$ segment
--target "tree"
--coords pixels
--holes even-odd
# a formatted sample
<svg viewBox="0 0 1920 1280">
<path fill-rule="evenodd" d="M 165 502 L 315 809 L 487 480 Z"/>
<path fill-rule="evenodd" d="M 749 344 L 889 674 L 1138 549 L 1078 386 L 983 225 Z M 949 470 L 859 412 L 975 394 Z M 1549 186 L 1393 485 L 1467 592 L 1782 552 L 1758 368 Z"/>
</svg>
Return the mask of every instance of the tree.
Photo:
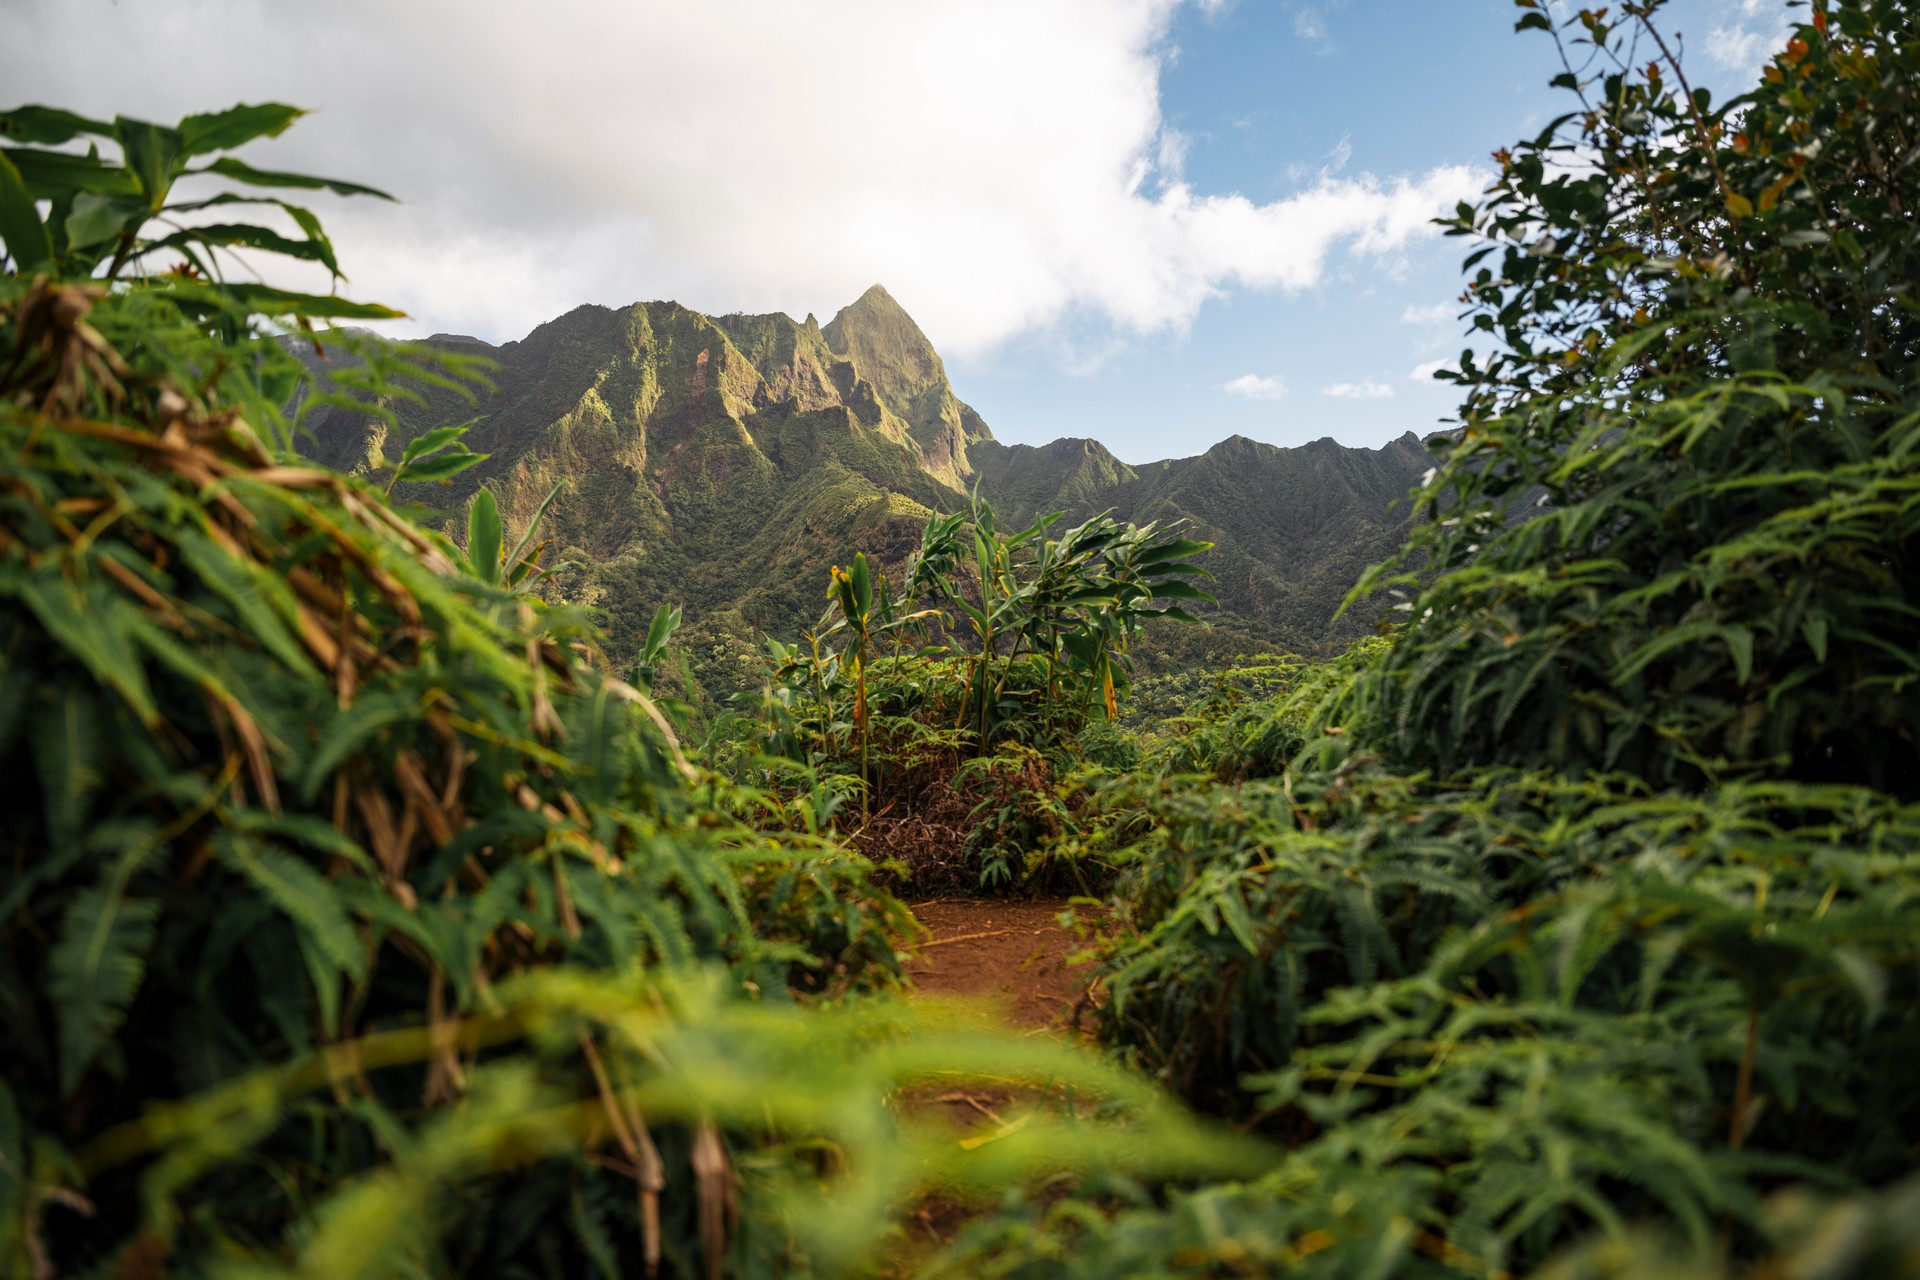
<svg viewBox="0 0 1920 1280">
<path fill-rule="evenodd" d="M 1581 13 L 1557 27 L 1539 0 L 1520 0 L 1521 26 L 1550 32 L 1567 69 L 1556 79 L 1580 104 L 1533 139 L 1497 153 L 1501 176 L 1478 207 L 1461 205 L 1447 231 L 1480 239 L 1463 299 L 1474 330 L 1498 343 L 1484 363 L 1464 353 L 1458 377 L 1466 400 L 1439 471 L 1418 500 L 1427 522 L 1409 550 L 1420 571 L 1391 579 L 1413 617 L 1376 688 L 1379 720 L 1408 766 L 1448 771 L 1492 763 L 1629 771 L 1660 784 L 1749 775 L 1871 783 L 1909 798 L 1920 794 L 1920 459 L 1920 311 L 1912 294 L 1920 254 L 1911 226 L 1920 194 L 1920 19 L 1893 0 L 1817 6 L 1751 92 L 1720 104 L 1691 86 L 1651 3 Z"/>
</svg>

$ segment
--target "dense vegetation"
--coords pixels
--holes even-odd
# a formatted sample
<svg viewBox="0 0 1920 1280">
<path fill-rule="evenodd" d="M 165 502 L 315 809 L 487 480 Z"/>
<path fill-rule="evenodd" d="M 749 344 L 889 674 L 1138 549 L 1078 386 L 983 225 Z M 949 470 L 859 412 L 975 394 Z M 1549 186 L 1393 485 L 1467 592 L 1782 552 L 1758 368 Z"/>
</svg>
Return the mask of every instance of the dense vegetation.
<svg viewBox="0 0 1920 1280">
<path fill-rule="evenodd" d="M 171 182 L 196 171 L 282 189 L 324 185 L 211 156 L 288 126 L 297 112 L 262 105 L 164 127 L 29 108 L 1 116 L 0 210 L 15 271 L 0 281 L 0 759 L 17 780 L 0 854 L 0 1271 L 8 1275 L 445 1274 L 839 1274 L 872 1251 L 894 1206 L 917 1187 L 997 1182 L 1064 1159 L 1152 1170 L 1233 1163 L 1134 1081 L 1085 1057 L 948 1023 L 920 1031 L 897 1005 L 848 998 L 892 983 L 911 921 L 855 855 L 778 797 L 749 792 L 691 763 L 657 705 L 609 673 L 580 614 L 527 596 L 526 539 L 509 549 L 490 498 L 473 506 L 465 551 L 389 506 L 380 487 L 299 461 L 277 409 L 302 371 L 264 322 L 379 313 L 344 300 L 225 283 L 214 250 L 235 244 L 332 260 L 316 221 L 294 209 L 307 241 L 231 224 L 149 239 L 148 226 L 244 196 L 169 205 Z M 916 1078 L 1042 1078 L 1121 1109 L 1065 1139 L 1047 1114 L 976 1156 L 893 1115 L 886 1100 Z M 355 404 L 450 379 L 364 347 Z M 392 482 L 450 474 L 476 461 L 450 431 L 405 452 Z M 53 149 L 78 136 L 118 146 L 120 163 Z M 177 250 L 182 269 L 145 275 L 142 260 Z"/>
<path fill-rule="evenodd" d="M 1399 595 L 1408 621 L 1333 665 L 1253 674 L 1289 685 L 1266 702 L 1218 698 L 1166 737 L 1150 765 L 1108 789 L 1093 839 L 1129 865 L 1119 890 L 1137 932 L 1107 960 L 1106 1039 L 1193 1102 L 1288 1143 L 1289 1157 L 1265 1178 L 1092 1214 L 1072 1203 L 979 1229 L 973 1270 L 992 1275 L 1512 1274 L 1549 1264 L 1565 1275 L 1711 1274 L 1786 1249 L 1762 1274 L 1914 1275 L 1920 1260 L 1912 1213 L 1920 1133 L 1911 1065 L 1920 1046 L 1920 849 L 1912 725 L 1920 686 L 1915 255 L 1920 27 L 1908 6 L 1869 2 L 1817 7 L 1749 96 L 1717 105 L 1689 87 L 1649 4 L 1580 13 L 1561 26 L 1534 0 L 1521 19 L 1559 42 L 1578 109 L 1500 156 L 1500 180 L 1448 228 L 1475 241 L 1464 304 L 1498 354 L 1462 362 L 1463 418 L 1419 499 L 1422 520 L 1401 561 L 1369 578 Z M 1818 1195 L 1857 1195 L 1821 1218 Z"/>
<path fill-rule="evenodd" d="M 402 483 L 397 494 L 442 509 L 426 519 L 441 524 L 483 484 L 517 526 L 560 484 L 544 527 L 559 560 L 580 566 L 549 586 L 548 594 L 598 609 L 610 657 L 630 661 L 660 600 L 683 608 L 684 623 L 662 685 L 710 714 L 756 683 L 763 635 L 791 639 L 816 616 L 819 580 L 858 551 L 897 579 L 929 514 L 962 512 L 976 490 L 1012 529 L 1059 511 L 1073 525 L 1105 513 L 1131 524 L 1183 522 L 1215 544 L 1216 601 L 1197 608 L 1210 627 L 1150 627 L 1135 655 L 1148 669 L 1175 670 L 1273 644 L 1323 656 L 1369 630 L 1378 610 L 1368 605 L 1329 625 L 1356 576 L 1397 549 L 1409 513 L 1405 495 L 1430 458 L 1411 434 L 1378 450 L 1346 448 L 1328 440 L 1288 450 L 1235 437 L 1197 457 L 1129 467 L 1092 440 L 1063 440 L 1039 449 L 995 443 L 981 418 L 955 397 L 934 347 L 900 306 L 877 285 L 822 326 L 777 315 L 703 315 L 668 301 L 579 308 L 499 347 L 443 334 L 420 345 L 442 356 L 491 360 L 483 387 L 428 389 L 418 402 L 394 400 L 387 418 L 338 403 L 314 406 L 298 443 L 311 459 L 359 475 L 435 431 L 463 423 L 485 461 L 444 488 Z M 338 351 L 308 363 L 322 377 L 339 377 Z"/>
<path fill-rule="evenodd" d="M 975 492 L 968 512 L 929 518 L 897 592 L 857 553 L 850 569 L 831 568 L 828 611 L 797 643 L 768 640 L 771 670 L 750 722 L 748 753 L 735 757 L 761 785 L 775 787 L 799 765 L 813 783 L 858 800 L 857 844 L 912 879 L 917 889 L 1030 879 L 1030 856 L 1046 836 L 1060 833 L 1063 814 L 1053 780 L 1080 767 L 1087 756 L 1087 731 L 1114 723 L 1134 672 L 1133 650 L 1148 623 L 1197 621 L 1180 603 L 1212 601 L 1191 579 L 1210 576 L 1193 560 L 1212 545 L 1154 525 L 1124 525 L 1103 514 L 1051 537 L 1062 517 L 1047 514 L 1011 535 L 999 529 L 995 509 Z M 731 716 L 715 730 L 723 740 L 740 722 Z"/>
<path fill-rule="evenodd" d="M 0 1267 L 13 1274 L 859 1274 L 916 1191 L 983 1192 L 975 1220 L 919 1273 L 959 1276 L 1890 1276 L 1920 1272 L 1920 758 L 1920 440 L 1913 209 L 1920 196 L 1920 20 L 1895 0 L 1817 6 L 1749 95 L 1719 104 L 1689 86 L 1652 2 L 1571 16 L 1517 0 L 1559 48 L 1575 110 L 1499 156 L 1499 181 L 1447 224 L 1471 245 L 1463 307 L 1494 353 L 1461 360 L 1462 415 L 1420 491 L 1407 545 L 1355 590 L 1393 600 L 1401 620 L 1330 660 L 1252 657 L 1221 671 L 1131 676 L 1143 622 L 1201 599 L 1207 546 L 1184 529 L 1024 510 L 1010 535 L 988 500 L 927 514 L 895 580 L 841 548 L 819 625 L 768 650 L 762 695 L 708 720 L 653 695 L 676 614 L 646 599 L 618 606 L 655 622 L 616 669 L 580 611 L 541 602 L 530 521 L 554 476 L 523 475 L 471 507 L 464 549 L 385 501 L 457 472 L 505 485 L 457 436 L 390 427 L 414 446 L 379 485 L 295 458 L 281 410 L 303 369 L 273 330 L 357 312 L 346 302 L 223 284 L 216 252 L 235 245 L 333 261 L 310 214 L 304 242 L 236 225 L 145 238 L 175 176 L 195 166 L 243 184 L 316 185 L 210 157 L 291 122 L 285 108 L 245 108 L 167 128 L 28 109 L 1 115 L 0 224 L 13 270 L 0 284 L 0 758 L 36 788 L 0 837 Z M 887 996 L 911 922 L 875 875 L 889 874 L 1100 886 L 1123 924 L 1101 955 L 1103 1064 L 1040 1041 L 919 1018 Z M 1055 1105 L 964 1144 L 915 1123 L 901 1087 L 955 1072 L 1048 1083 Z M 362 343 L 357 363 L 308 388 L 300 414 L 459 396 L 460 361 Z M 923 448 L 966 419 L 932 395 L 893 431 Z M 47 150 L 84 135 L 118 145 L 121 163 Z M 911 856 L 929 827 L 962 833 L 939 859 Z M 893 362 L 891 395 L 931 377 L 926 362 Z M 139 276 L 140 261 L 172 251 L 193 269 Z"/>
</svg>

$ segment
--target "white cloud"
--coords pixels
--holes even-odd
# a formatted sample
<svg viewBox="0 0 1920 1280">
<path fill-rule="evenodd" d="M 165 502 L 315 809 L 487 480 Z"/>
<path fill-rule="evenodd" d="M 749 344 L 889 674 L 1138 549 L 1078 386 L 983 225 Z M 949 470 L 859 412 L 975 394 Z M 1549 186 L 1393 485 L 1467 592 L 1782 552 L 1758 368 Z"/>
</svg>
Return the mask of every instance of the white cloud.
<svg viewBox="0 0 1920 1280">
<path fill-rule="evenodd" d="M 1162 178 L 1176 179 L 1181 175 L 1191 148 L 1191 135 L 1170 127 L 1162 129 L 1157 147 L 1156 166 Z"/>
<path fill-rule="evenodd" d="M 1312 7 L 1303 7 L 1295 12 L 1293 25 L 1296 36 L 1309 43 L 1318 46 L 1323 53 L 1328 50 L 1329 35 L 1325 20 L 1318 10 Z"/>
<path fill-rule="evenodd" d="M 1455 324 L 1461 308 L 1453 303 L 1437 303 L 1424 305 L 1408 304 L 1401 316 L 1401 323 L 1423 327 L 1429 327 Z"/>
<path fill-rule="evenodd" d="M 1320 393 L 1324 396 L 1341 399 L 1366 400 L 1394 398 L 1396 392 L 1391 385 L 1367 379 L 1357 383 L 1336 383 L 1327 387 Z"/>
<path fill-rule="evenodd" d="M 1184 142 L 1159 111 L 1168 24 L 1181 0 L 866 0 L 718 0 L 714 3 L 475 0 L 341 0 L 323 7 L 238 0 L 7 0 L 9 38 L 0 44 L 0 80 L 11 99 L 165 119 L 244 101 L 285 100 L 321 109 L 284 137 L 247 153 L 260 166 L 302 169 L 383 185 L 406 204 L 316 201 L 352 277 L 351 293 L 407 308 L 420 330 L 449 329 L 508 339 L 580 302 L 673 298 L 700 309 L 831 313 L 876 280 L 887 285 L 944 351 L 963 358 L 1073 316 L 1095 316 L 1121 335 L 1184 330 L 1207 301 L 1238 289 L 1296 291 L 1317 287 L 1345 254 L 1385 266 L 1435 231 L 1427 221 L 1484 185 L 1464 166 L 1384 179 L 1365 173 L 1321 174 L 1308 189 L 1270 202 L 1197 190 L 1179 177 Z M 1325 34 L 1317 10 L 1296 15 Z"/>
<path fill-rule="evenodd" d="M 1714 26 L 1709 32 L 1706 42 L 1706 54 L 1716 64 L 1731 71 L 1742 72 L 1758 69 L 1771 49 L 1771 41 L 1762 32 L 1739 26 Z"/>
<path fill-rule="evenodd" d="M 1450 369 L 1455 367 L 1455 362 L 1447 359 L 1437 359 L 1424 362 L 1415 366 L 1407 375 L 1409 380 L 1422 385 L 1432 385 L 1434 378 L 1434 374 L 1442 369 Z"/>
<path fill-rule="evenodd" d="M 1769 58 L 1784 47 L 1792 19 L 1783 0 L 1721 0 L 1715 16 L 1725 18 L 1710 28 L 1705 41 L 1705 54 L 1712 63 L 1742 79 L 1757 79 Z"/>
<path fill-rule="evenodd" d="M 1252 374 L 1246 374 L 1224 383 L 1223 390 L 1228 394 L 1256 400 L 1276 400 L 1286 397 L 1288 390 L 1283 379 Z"/>
</svg>

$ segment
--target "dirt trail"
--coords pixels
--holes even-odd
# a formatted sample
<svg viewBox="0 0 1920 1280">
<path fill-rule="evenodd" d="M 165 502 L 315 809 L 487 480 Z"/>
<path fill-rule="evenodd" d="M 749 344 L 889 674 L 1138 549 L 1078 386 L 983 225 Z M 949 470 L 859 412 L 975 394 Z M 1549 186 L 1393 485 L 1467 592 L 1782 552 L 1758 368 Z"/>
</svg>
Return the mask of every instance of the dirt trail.
<svg viewBox="0 0 1920 1280">
<path fill-rule="evenodd" d="M 913 904 L 912 911 L 933 936 L 905 969 L 919 992 L 983 999 L 997 1006 L 1010 1021 L 1023 1028 L 1065 1030 L 1087 989 L 1091 965 L 1067 965 L 1067 956 L 1085 949 L 1087 942 L 1059 924 L 1058 917 L 1070 906 L 1066 900 L 1013 901 L 954 897 Z M 1088 908 L 1078 908 L 1084 919 Z"/>
<path fill-rule="evenodd" d="M 1072 1036 L 1075 1008 L 1086 998 L 1093 965 L 1067 965 L 1068 957 L 1087 948 L 1088 941 L 1057 921 L 1070 904 L 1065 900 L 1013 901 L 971 898 L 944 898 L 910 904 L 912 911 L 932 936 L 905 966 L 916 992 L 984 1001 L 1029 1035 Z M 903 1100 L 908 1110 L 922 1115 L 939 1114 L 962 1133 L 999 1125 L 1020 1106 L 1035 1103 L 1031 1090 L 976 1084 L 964 1089 L 912 1089 Z M 981 1209 L 934 1193 L 909 1209 L 898 1256 L 882 1274 L 903 1277 L 917 1271 L 915 1263 L 947 1243 Z M 1077 908 L 1082 921 L 1093 919 L 1087 906 Z"/>
</svg>

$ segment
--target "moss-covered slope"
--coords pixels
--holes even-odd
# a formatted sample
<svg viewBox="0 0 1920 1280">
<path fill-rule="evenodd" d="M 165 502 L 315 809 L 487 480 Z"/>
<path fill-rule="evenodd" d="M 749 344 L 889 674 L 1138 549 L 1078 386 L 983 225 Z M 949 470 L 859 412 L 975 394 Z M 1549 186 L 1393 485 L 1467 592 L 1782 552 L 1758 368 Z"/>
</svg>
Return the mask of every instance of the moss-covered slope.
<svg viewBox="0 0 1920 1280">
<path fill-rule="evenodd" d="M 972 451 L 982 489 L 1022 522 L 1043 511 L 1063 510 L 1076 520 L 1109 509 L 1122 520 L 1138 523 L 1184 519 L 1217 545 L 1207 559 L 1220 605 L 1214 616 L 1225 650 L 1274 647 L 1312 652 L 1367 629 L 1375 615 L 1364 608 L 1329 626 L 1341 599 L 1367 566 L 1385 560 L 1403 539 L 1407 504 L 1399 503 L 1431 461 L 1419 438 L 1409 433 L 1377 450 L 1350 448 L 1326 438 L 1295 448 L 1281 448 L 1235 435 L 1196 457 L 1130 467 L 1093 440 L 1061 440 L 1038 448 L 985 443 Z M 1206 645 L 1202 636 L 1180 637 L 1183 646 Z"/>
<path fill-rule="evenodd" d="M 1428 463 L 1411 435 L 1379 451 L 1345 449 L 1329 440 L 1289 451 L 1235 437 L 1199 457 L 1132 468 L 1093 440 L 1061 440 L 1039 448 L 999 445 L 980 416 L 957 398 L 932 343 L 893 298 L 876 285 L 824 325 L 779 314 L 706 316 L 668 301 L 617 309 L 585 305 L 501 346 L 439 334 L 428 345 L 493 359 L 492 387 L 475 402 L 446 391 L 402 408 L 394 439 L 369 418 L 329 409 L 312 417 L 311 452 L 344 471 L 365 468 L 431 427 L 474 420 L 467 441 L 491 457 L 448 489 L 422 485 L 403 497 L 455 513 L 480 483 L 493 488 L 510 528 L 521 528 L 556 481 L 567 483 L 541 530 L 555 541 L 547 560 L 577 559 L 586 569 L 565 579 L 568 594 L 605 609 L 617 660 L 636 644 L 656 603 L 679 602 L 687 610 L 683 644 L 693 685 L 732 688 L 762 631 L 790 634 L 818 613 L 826 566 L 863 549 L 885 566 L 905 558 L 929 509 L 956 509 L 974 480 L 1011 521 L 1058 509 L 1081 518 L 1110 508 L 1129 521 L 1187 519 L 1218 545 L 1209 562 L 1219 579 L 1218 627 L 1183 641 L 1209 648 L 1322 648 L 1338 600 L 1365 565 L 1384 557 L 1400 536 L 1388 508 Z"/>
</svg>

